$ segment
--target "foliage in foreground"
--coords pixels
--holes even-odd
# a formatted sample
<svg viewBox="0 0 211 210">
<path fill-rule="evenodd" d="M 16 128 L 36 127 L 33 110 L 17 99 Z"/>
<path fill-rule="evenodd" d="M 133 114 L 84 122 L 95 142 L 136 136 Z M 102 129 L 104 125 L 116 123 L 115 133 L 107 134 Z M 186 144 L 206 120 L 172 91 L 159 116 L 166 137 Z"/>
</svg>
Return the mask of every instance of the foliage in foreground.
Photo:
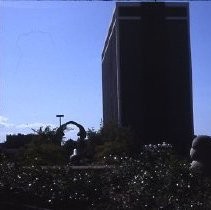
<svg viewBox="0 0 211 210">
<path fill-rule="evenodd" d="M 123 157 L 111 155 L 104 157 L 104 163 L 115 166 L 104 170 L 74 170 L 68 165 L 62 167 L 52 168 L 53 167 L 42 168 L 38 165 L 33 165 L 29 167 L 17 166 L 4 160 L 1 161 L 0 168 L 0 198 L 1 202 L 5 201 L 12 202 L 17 206 L 23 203 L 53 209 L 103 209 L 166 209 L 211 209 L 211 180 L 200 174 L 193 174 L 189 169 L 189 160 L 185 160 L 178 157 L 173 153 L 171 146 L 164 143 L 161 145 L 147 145 L 138 158 Z"/>
</svg>

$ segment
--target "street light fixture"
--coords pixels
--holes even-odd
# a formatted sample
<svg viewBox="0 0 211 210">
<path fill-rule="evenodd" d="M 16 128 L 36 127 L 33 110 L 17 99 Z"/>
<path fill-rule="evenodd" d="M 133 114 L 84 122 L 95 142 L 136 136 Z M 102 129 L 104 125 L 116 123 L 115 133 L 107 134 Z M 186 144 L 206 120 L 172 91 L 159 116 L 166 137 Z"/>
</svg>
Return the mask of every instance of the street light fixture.
<svg viewBox="0 0 211 210">
<path fill-rule="evenodd" d="M 59 118 L 60 126 L 61 128 L 61 118 L 65 116 L 63 115 L 57 115 L 55 116 Z"/>
</svg>

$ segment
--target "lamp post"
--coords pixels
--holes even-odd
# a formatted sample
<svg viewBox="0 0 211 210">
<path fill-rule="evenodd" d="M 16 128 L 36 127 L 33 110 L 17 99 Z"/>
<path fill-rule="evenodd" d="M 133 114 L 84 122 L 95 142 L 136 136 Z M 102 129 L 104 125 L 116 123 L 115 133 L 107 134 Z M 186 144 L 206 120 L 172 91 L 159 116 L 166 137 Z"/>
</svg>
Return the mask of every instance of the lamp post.
<svg viewBox="0 0 211 210">
<path fill-rule="evenodd" d="M 61 118 L 65 116 L 63 115 L 57 115 L 55 116 L 59 118 L 60 126 L 61 128 Z"/>
</svg>

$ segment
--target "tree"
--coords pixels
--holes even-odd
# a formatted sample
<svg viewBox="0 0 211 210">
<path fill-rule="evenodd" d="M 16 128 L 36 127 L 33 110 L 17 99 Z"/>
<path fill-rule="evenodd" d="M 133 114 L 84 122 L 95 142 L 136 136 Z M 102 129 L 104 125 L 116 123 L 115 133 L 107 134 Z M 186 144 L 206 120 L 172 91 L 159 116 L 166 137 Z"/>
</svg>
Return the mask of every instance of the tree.
<svg viewBox="0 0 211 210">
<path fill-rule="evenodd" d="M 66 152 L 62 146 L 57 144 L 55 141 L 55 137 L 57 129 L 56 128 L 52 129 L 51 128 L 50 126 L 44 127 L 46 128 L 40 127 L 38 130 L 32 129 L 37 134 L 36 138 L 33 138 L 31 142 L 27 145 L 26 146 L 23 152 L 23 154 L 21 158 L 23 163 L 26 164 L 31 164 L 48 165 L 52 165 L 63 164 L 67 162 L 67 156 Z"/>
<path fill-rule="evenodd" d="M 99 131 L 96 131 L 92 129 L 89 129 L 87 133 L 88 140 L 87 144 L 88 148 L 88 151 L 92 154 L 94 154 L 96 160 L 100 160 L 105 156 L 112 154 L 121 155 L 133 155 L 135 150 L 137 149 L 135 145 L 133 144 L 135 139 L 135 135 L 133 133 L 130 128 L 122 127 L 118 127 L 117 125 L 113 124 L 108 124 L 108 125 L 101 127 Z"/>
</svg>

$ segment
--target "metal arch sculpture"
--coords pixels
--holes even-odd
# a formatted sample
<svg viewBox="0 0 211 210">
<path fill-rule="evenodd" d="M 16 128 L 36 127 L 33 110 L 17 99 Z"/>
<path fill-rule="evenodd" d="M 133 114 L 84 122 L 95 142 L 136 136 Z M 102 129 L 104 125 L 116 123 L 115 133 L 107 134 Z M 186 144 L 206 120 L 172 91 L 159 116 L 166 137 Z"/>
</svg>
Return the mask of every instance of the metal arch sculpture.
<svg viewBox="0 0 211 210">
<path fill-rule="evenodd" d="M 74 121 L 69 121 L 63 124 L 57 129 L 55 137 L 55 142 L 61 145 L 61 142 L 64 135 L 64 131 L 67 129 L 67 125 L 72 124 L 78 127 L 79 128 L 79 132 L 76 135 L 80 137 L 77 140 L 77 144 L 76 148 L 73 153 L 70 157 L 70 163 L 73 164 L 78 165 L 84 159 L 86 152 L 86 148 L 85 141 L 86 135 L 87 135 L 85 130 L 83 126 L 79 124 Z"/>
<path fill-rule="evenodd" d="M 56 136 L 61 138 L 61 140 L 64 135 L 64 131 L 67 129 L 67 125 L 71 124 L 77 126 L 79 129 L 79 133 L 78 131 L 77 136 L 79 136 L 79 139 L 77 140 L 83 141 L 86 137 L 86 132 L 83 126 L 80 124 L 74 121 L 69 121 L 63 124 L 58 128 L 56 132 Z"/>
<path fill-rule="evenodd" d="M 61 144 L 62 139 L 64 135 L 64 131 L 67 129 L 67 125 L 72 124 L 78 127 L 79 129 L 79 133 L 78 131 L 77 136 L 79 136 L 79 137 L 78 141 L 82 141 L 85 140 L 86 136 L 87 135 L 85 130 L 83 126 L 81 124 L 77 123 L 74 121 L 69 121 L 65 123 L 60 126 L 57 130 L 55 135 L 55 139 L 56 143 Z"/>
</svg>

